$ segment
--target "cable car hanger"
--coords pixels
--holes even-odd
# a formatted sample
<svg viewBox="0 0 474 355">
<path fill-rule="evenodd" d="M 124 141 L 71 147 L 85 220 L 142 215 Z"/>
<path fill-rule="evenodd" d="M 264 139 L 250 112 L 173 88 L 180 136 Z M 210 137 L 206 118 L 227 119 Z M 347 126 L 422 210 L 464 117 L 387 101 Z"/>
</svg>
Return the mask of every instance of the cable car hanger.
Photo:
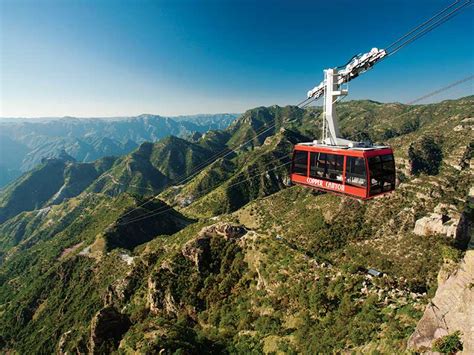
<svg viewBox="0 0 474 355">
<path fill-rule="evenodd" d="M 378 62 L 387 55 L 386 50 L 374 48 L 372 50 L 364 54 L 355 55 L 342 69 L 336 68 L 323 70 L 325 78 L 322 82 L 307 93 L 308 99 L 317 99 L 324 95 L 323 116 L 323 131 L 321 144 L 337 146 L 346 146 L 351 147 L 368 145 L 368 142 L 353 142 L 339 137 L 339 128 L 334 105 L 337 100 L 341 97 L 348 95 L 348 88 L 342 86 L 371 68 Z"/>
<path fill-rule="evenodd" d="M 324 96 L 321 140 L 305 143 L 300 143 L 294 146 L 290 176 L 290 180 L 294 184 L 334 193 L 346 195 L 359 199 L 369 199 L 395 190 L 396 173 L 393 151 L 389 146 L 375 146 L 370 142 L 357 142 L 339 137 L 339 126 L 334 105 L 339 99 L 348 95 L 347 83 L 369 70 L 377 63 L 394 54 L 402 48 L 423 36 L 458 14 L 462 9 L 471 5 L 471 0 L 461 2 L 457 0 L 391 44 L 385 49 L 372 48 L 369 52 L 353 56 L 345 65 L 324 70 L 324 80 L 307 93 L 307 99 L 302 102 L 301 108 Z"/>
<path fill-rule="evenodd" d="M 339 137 L 339 126 L 334 105 L 340 98 L 348 95 L 347 83 L 368 70 L 388 55 L 384 49 L 372 48 L 369 52 L 355 56 L 344 66 L 324 70 L 324 80 L 306 94 L 309 99 L 317 99 L 323 96 L 324 100 L 323 106 L 322 135 L 321 140 L 298 144 L 294 147 L 290 178 L 292 183 L 308 187 L 362 199 L 366 199 L 395 190 L 395 165 L 392 148 L 385 146 L 375 146 L 368 142 L 357 142 Z"/>
</svg>

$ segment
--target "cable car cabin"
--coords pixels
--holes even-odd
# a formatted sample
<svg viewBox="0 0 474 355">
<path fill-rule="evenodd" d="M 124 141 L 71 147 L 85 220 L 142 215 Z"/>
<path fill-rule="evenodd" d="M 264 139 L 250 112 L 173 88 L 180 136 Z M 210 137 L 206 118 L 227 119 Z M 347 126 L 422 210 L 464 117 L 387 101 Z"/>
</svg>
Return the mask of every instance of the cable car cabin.
<svg viewBox="0 0 474 355">
<path fill-rule="evenodd" d="M 313 143 L 303 143 L 295 145 L 291 170 L 291 182 L 297 184 L 330 192 L 347 195 L 360 199 L 367 199 L 393 191 L 395 187 L 395 166 L 392 148 L 384 146 L 377 146 L 366 148 L 345 148 L 320 145 Z"/>
</svg>

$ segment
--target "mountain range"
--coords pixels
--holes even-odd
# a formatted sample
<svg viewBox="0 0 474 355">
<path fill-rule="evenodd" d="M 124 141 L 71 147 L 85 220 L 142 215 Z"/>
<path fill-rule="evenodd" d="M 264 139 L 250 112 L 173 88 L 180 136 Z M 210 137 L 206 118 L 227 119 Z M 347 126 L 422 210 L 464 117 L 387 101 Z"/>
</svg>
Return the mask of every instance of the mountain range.
<svg viewBox="0 0 474 355">
<path fill-rule="evenodd" d="M 24 172 L 31 170 L 45 158 L 51 158 L 65 153 L 79 162 L 90 162 L 106 156 L 119 156 L 129 153 L 145 141 L 154 142 L 166 136 L 172 136 L 185 137 L 203 133 L 212 129 L 224 129 L 239 115 L 235 114 L 208 114 L 187 116 L 165 117 L 154 115 L 145 114 L 134 117 L 102 118 L 80 118 L 70 117 L 56 118 L 14 119 L 4 118 L 0 119 L 0 188 Z"/>
<path fill-rule="evenodd" d="M 429 303 L 436 296 L 439 279 L 454 275 L 469 252 L 468 241 L 472 231 L 474 201 L 469 197 L 473 179 L 474 125 L 474 96 L 427 105 L 385 104 L 366 100 L 339 103 L 337 108 L 343 137 L 389 144 L 394 148 L 398 181 L 396 192 L 365 202 L 289 185 L 288 170 L 293 144 L 319 137 L 321 109 L 273 106 L 250 109 L 224 128 L 220 127 L 199 134 L 159 137 L 144 141 L 125 155 L 80 161 L 68 148 L 53 157 L 40 159 L 40 163 L 10 183 L 0 193 L 0 348 L 4 352 L 33 353 L 212 353 L 316 353 L 340 352 L 401 353 L 419 349 L 409 340 Z M 459 334 L 465 349 L 474 349 L 467 324 Z M 422 170 L 413 163 L 436 164 L 436 169 Z M 469 280 L 463 282 L 463 292 L 469 292 Z M 438 153 L 435 160 L 429 153 L 433 146 Z M 134 139 L 132 133 L 124 133 L 123 139 Z M 439 325 L 454 337 L 449 326 Z"/>
</svg>

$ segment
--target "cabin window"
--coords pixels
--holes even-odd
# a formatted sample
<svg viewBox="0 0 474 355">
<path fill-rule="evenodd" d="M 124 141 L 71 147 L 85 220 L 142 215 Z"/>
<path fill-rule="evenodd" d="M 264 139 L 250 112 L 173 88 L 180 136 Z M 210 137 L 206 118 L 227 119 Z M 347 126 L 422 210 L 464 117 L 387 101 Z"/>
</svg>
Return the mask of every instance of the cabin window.
<svg viewBox="0 0 474 355">
<path fill-rule="evenodd" d="M 376 194 L 389 191 L 394 190 L 395 186 L 395 168 L 393 156 L 392 154 L 388 154 L 369 158 L 370 182 L 370 195 Z"/>
<path fill-rule="evenodd" d="M 310 176 L 316 178 L 325 178 L 326 174 L 326 153 L 312 153 L 314 152 L 310 153 Z"/>
<path fill-rule="evenodd" d="M 315 153 L 310 153 L 310 159 L 311 163 L 310 170 L 310 176 L 316 178 L 339 182 L 342 182 L 344 157 L 341 155 L 337 155 L 317 152 Z"/>
<path fill-rule="evenodd" d="M 296 151 L 294 155 L 293 166 L 293 173 L 299 175 L 307 176 L 307 163 L 308 153 L 305 151 Z"/>
<path fill-rule="evenodd" d="M 343 170 L 344 156 L 340 155 L 327 154 L 328 174 L 328 179 L 334 181 L 341 182 L 342 184 Z"/>
<path fill-rule="evenodd" d="M 346 168 L 346 184 L 359 187 L 365 187 L 367 179 L 366 174 L 365 159 L 361 158 L 353 157 L 347 157 Z"/>
</svg>

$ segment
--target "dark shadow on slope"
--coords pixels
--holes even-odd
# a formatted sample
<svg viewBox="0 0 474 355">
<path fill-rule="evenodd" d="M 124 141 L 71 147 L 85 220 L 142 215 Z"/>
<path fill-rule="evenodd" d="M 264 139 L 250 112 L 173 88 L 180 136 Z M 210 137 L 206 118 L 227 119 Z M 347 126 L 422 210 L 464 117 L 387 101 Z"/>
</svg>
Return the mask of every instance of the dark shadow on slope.
<svg viewBox="0 0 474 355">
<path fill-rule="evenodd" d="M 468 200 L 465 207 L 460 219 L 456 232 L 456 236 L 454 244 L 456 248 L 463 251 L 468 250 L 474 250 L 474 221 L 474 196 L 468 196 Z"/>
<path fill-rule="evenodd" d="M 41 206 L 57 192 L 64 183 L 64 171 L 66 167 L 66 162 L 57 159 L 44 160 L 43 164 L 39 166 L 34 170 L 25 174 L 17 180 L 5 188 L 0 196 L 1 207 L 0 208 L 0 224 L 23 211 L 28 211 L 33 210 Z"/>
<path fill-rule="evenodd" d="M 187 218 L 163 202 L 158 200 L 151 200 L 143 206 L 119 218 L 116 223 L 107 229 L 104 235 L 107 250 L 118 248 L 132 249 L 139 245 L 149 241 L 160 235 L 172 235 L 195 221 Z"/>
</svg>

